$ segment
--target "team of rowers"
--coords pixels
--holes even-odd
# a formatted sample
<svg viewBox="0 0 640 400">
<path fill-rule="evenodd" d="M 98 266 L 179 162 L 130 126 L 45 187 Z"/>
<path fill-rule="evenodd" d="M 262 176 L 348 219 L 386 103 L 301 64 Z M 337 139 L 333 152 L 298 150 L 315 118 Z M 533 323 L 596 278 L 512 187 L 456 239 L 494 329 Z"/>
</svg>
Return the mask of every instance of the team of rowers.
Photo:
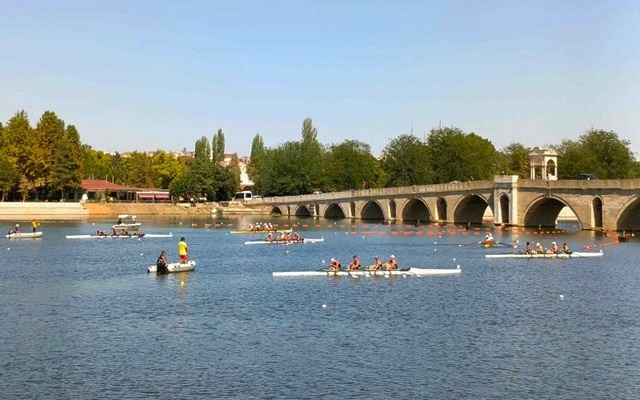
<svg viewBox="0 0 640 400">
<path fill-rule="evenodd" d="M 246 230 L 249 231 L 263 231 L 267 232 L 268 231 L 273 231 L 277 229 L 270 223 L 266 223 L 268 222 L 262 223 L 262 224 L 259 222 L 254 225 L 250 223 Z"/>
<path fill-rule="evenodd" d="M 557 254 L 562 253 L 569 254 L 571 253 L 566 242 L 562 244 L 562 249 L 559 249 L 555 241 L 553 241 L 551 247 L 545 250 L 542 245 L 538 242 L 536 245 L 535 249 L 531 249 L 531 243 L 527 242 L 524 251 L 523 249 L 523 254 Z"/>
<path fill-rule="evenodd" d="M 383 263 L 378 255 L 375 256 L 375 263 L 363 269 L 359 258 L 355 254 L 352 259 L 347 268 L 348 271 L 359 270 L 365 269 L 366 270 L 395 270 L 399 269 L 398 264 L 394 255 L 391 255 L 389 260 L 387 263 Z M 329 271 L 340 271 L 342 268 L 340 261 L 335 258 L 331 258 L 331 262 L 329 267 Z"/>
<path fill-rule="evenodd" d="M 130 232 L 126 229 L 121 229 L 119 233 L 115 228 L 112 228 L 112 231 L 109 233 L 104 232 L 106 231 L 101 230 L 97 230 L 95 236 L 107 236 L 111 237 L 118 236 L 135 236 L 140 237 L 144 236 L 144 233 L 139 231 L 131 232 Z"/>
<path fill-rule="evenodd" d="M 269 233 L 265 240 L 271 243 L 276 242 L 292 243 L 296 243 L 303 242 L 304 240 L 297 231 L 292 233 L 290 232 L 282 232 L 277 236 L 270 232 Z"/>
</svg>

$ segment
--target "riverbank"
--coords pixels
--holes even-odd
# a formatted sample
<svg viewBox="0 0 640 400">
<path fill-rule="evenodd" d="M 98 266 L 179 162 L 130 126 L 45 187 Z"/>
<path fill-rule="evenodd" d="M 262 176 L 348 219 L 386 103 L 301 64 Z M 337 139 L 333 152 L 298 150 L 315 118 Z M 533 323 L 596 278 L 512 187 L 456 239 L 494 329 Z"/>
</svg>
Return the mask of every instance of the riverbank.
<svg viewBox="0 0 640 400">
<path fill-rule="evenodd" d="M 0 220 L 20 221 L 33 219 L 44 220 L 81 220 L 93 217 L 111 217 L 123 214 L 136 215 L 209 215 L 213 213 L 225 215 L 267 215 L 269 210 L 262 207 L 248 207 L 242 204 L 230 204 L 226 207 L 216 203 L 180 204 L 118 203 L 88 203 L 70 202 L 66 203 L 46 202 L 2 202 L 0 206 Z"/>
</svg>

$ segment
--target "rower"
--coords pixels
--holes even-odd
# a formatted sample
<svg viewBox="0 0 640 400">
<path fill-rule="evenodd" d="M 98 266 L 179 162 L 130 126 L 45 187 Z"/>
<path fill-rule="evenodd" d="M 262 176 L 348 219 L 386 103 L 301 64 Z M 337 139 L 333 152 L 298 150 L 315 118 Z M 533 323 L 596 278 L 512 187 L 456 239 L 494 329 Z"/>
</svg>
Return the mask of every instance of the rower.
<svg viewBox="0 0 640 400">
<path fill-rule="evenodd" d="M 332 271 L 339 271 L 341 268 L 341 264 L 337 259 L 333 258 L 331 258 L 331 262 L 329 270 Z"/>
<path fill-rule="evenodd" d="M 570 251 L 566 242 L 564 242 L 562 248 L 562 252 L 566 254 L 571 254 L 571 251 Z"/>
<path fill-rule="evenodd" d="M 556 241 L 552 242 L 552 247 L 547 250 L 547 254 L 557 254 L 558 252 L 558 248 L 556 242 L 554 242 Z"/>
<path fill-rule="evenodd" d="M 490 245 L 493 243 L 494 239 L 491 233 L 487 233 L 485 239 L 485 244 Z"/>
<path fill-rule="evenodd" d="M 377 270 L 382 269 L 383 265 L 381 260 L 379 256 L 376 255 L 375 258 L 375 262 L 374 264 L 369 266 L 368 269 L 371 270 Z"/>
<path fill-rule="evenodd" d="M 525 249 L 523 251 L 524 254 L 532 254 L 533 252 L 533 250 L 531 248 L 530 242 L 527 242 L 526 245 Z"/>
<path fill-rule="evenodd" d="M 274 239 L 273 234 L 270 232 L 269 232 L 266 240 L 271 243 L 273 243 Z"/>
<path fill-rule="evenodd" d="M 392 255 L 391 254 L 390 259 L 386 264 L 386 269 L 389 270 L 393 270 L 398 269 L 398 267 L 397 262 L 394 255 Z"/>
<path fill-rule="evenodd" d="M 14 229 L 13 232 L 14 233 L 20 233 L 19 230 L 19 224 L 16 224 Z"/>
<path fill-rule="evenodd" d="M 303 240 L 298 232 L 295 232 L 293 238 L 294 241 L 297 242 L 302 242 Z"/>
<path fill-rule="evenodd" d="M 357 255 L 354 255 L 352 260 L 348 266 L 348 270 L 360 270 L 361 264 L 360 260 L 358 259 Z"/>
<path fill-rule="evenodd" d="M 536 245 L 536 250 L 535 252 L 539 254 L 544 254 L 544 250 L 540 243 L 538 242 Z"/>
</svg>

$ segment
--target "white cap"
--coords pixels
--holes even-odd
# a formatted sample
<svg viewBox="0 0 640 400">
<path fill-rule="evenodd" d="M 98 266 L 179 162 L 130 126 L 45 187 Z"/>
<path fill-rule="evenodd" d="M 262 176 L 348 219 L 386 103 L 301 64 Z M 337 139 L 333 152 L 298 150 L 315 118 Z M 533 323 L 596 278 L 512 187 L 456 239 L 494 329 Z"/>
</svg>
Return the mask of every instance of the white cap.
<svg viewBox="0 0 640 400">
<path fill-rule="evenodd" d="M 19 224 L 16 224 L 16 227 L 19 227 Z"/>
<path fill-rule="evenodd" d="M 335 261 L 335 258 L 331 258 L 331 262 Z"/>
<path fill-rule="evenodd" d="M 552 244 L 556 244 L 555 240 L 554 242 L 553 240 Z"/>
<path fill-rule="evenodd" d="M 393 255 L 391 255 L 390 258 L 395 258 L 395 256 Z"/>
<path fill-rule="evenodd" d="M 536 245 L 536 246 L 540 246 L 540 245 L 539 241 Z"/>
</svg>

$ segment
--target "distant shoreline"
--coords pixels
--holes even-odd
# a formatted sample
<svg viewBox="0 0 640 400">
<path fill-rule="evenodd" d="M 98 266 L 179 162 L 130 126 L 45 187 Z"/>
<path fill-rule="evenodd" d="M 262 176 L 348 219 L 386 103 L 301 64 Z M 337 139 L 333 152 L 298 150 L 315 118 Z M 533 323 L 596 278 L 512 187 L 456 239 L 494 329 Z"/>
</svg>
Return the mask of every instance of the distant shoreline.
<svg viewBox="0 0 640 400">
<path fill-rule="evenodd" d="M 226 215 L 265 215 L 269 212 L 264 208 L 253 208 L 237 205 L 222 207 L 215 203 L 199 203 L 194 205 L 170 204 L 126 203 L 90 203 L 68 202 L 61 203 L 57 202 L 0 202 L 0 221 L 22 221 L 35 219 L 39 220 L 60 221 L 67 221 L 82 220 L 94 217 L 112 217 L 123 214 L 136 215 L 157 215 L 176 216 L 183 215 L 204 216 L 219 213 Z"/>
</svg>

